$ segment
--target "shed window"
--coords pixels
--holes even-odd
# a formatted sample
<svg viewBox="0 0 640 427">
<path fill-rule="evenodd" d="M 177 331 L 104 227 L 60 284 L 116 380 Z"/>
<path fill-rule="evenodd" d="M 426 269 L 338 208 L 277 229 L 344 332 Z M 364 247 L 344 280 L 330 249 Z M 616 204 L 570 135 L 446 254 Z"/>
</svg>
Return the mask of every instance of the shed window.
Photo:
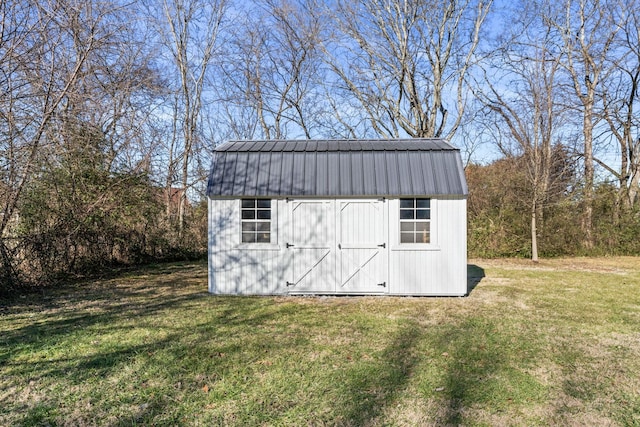
<svg viewBox="0 0 640 427">
<path fill-rule="evenodd" d="M 267 199 L 241 199 L 241 211 L 242 243 L 271 243 L 271 200 Z"/>
<path fill-rule="evenodd" d="M 400 243 L 430 243 L 431 202 L 429 198 L 413 198 L 409 199 L 400 199 Z"/>
</svg>

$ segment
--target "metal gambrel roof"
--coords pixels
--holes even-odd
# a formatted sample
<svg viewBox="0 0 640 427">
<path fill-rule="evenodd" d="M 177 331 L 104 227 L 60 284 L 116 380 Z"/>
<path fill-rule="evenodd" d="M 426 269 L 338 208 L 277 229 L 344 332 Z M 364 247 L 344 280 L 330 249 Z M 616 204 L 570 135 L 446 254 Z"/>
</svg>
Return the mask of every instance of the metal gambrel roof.
<svg viewBox="0 0 640 427">
<path fill-rule="evenodd" d="M 459 150 L 442 139 L 391 139 L 387 140 L 283 140 L 229 141 L 215 149 L 207 191 L 209 197 L 245 197 L 354 196 L 404 196 L 467 195 L 468 191 Z"/>
</svg>

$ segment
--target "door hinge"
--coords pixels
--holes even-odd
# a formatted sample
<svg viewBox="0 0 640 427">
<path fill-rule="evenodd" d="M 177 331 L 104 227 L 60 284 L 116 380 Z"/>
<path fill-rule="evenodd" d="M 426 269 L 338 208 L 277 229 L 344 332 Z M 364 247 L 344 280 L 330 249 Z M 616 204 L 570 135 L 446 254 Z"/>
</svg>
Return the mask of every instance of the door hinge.
<svg viewBox="0 0 640 427">
<path fill-rule="evenodd" d="M 378 283 L 377 286 L 386 287 L 386 282 L 381 282 L 383 283 Z"/>
<path fill-rule="evenodd" d="M 287 242 L 286 244 L 286 248 L 289 248 L 295 246 L 294 244 L 291 244 Z"/>
<path fill-rule="evenodd" d="M 295 286 L 295 283 L 291 282 L 288 282 L 287 280 L 286 285 L 287 287 L 291 286 Z"/>
<path fill-rule="evenodd" d="M 383 244 L 376 245 L 379 247 L 386 248 L 386 243 L 381 243 Z"/>
</svg>

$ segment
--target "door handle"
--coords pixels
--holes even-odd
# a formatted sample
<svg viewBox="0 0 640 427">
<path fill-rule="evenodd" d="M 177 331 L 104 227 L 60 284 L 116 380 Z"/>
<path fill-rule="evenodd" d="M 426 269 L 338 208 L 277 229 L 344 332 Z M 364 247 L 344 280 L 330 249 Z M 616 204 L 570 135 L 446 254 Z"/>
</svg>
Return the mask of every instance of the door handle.
<svg viewBox="0 0 640 427">
<path fill-rule="evenodd" d="M 378 245 L 377 246 L 379 247 L 386 248 L 386 242 Z"/>
</svg>

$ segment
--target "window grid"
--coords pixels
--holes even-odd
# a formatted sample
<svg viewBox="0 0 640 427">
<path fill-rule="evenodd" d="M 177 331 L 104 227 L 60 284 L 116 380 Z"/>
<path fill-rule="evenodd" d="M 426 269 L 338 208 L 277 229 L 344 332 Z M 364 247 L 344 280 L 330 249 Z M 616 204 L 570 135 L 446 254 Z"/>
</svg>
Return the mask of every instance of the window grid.
<svg viewBox="0 0 640 427">
<path fill-rule="evenodd" d="M 241 243 L 271 243 L 271 199 L 242 199 L 241 204 L 241 226 L 242 232 Z"/>
<path fill-rule="evenodd" d="M 429 198 L 412 198 L 410 199 L 400 199 L 400 243 L 430 243 L 430 233 L 431 207 Z"/>
</svg>

